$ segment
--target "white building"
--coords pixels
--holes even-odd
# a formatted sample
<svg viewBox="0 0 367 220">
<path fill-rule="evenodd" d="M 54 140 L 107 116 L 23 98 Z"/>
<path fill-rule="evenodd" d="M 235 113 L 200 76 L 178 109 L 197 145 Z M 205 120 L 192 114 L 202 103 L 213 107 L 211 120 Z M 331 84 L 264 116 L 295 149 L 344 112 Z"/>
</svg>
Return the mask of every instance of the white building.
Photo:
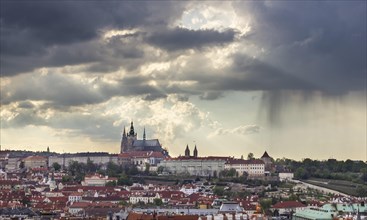
<svg viewBox="0 0 367 220">
<path fill-rule="evenodd" d="M 49 159 L 49 166 L 53 166 L 53 163 L 57 163 L 61 165 L 62 167 L 66 168 L 74 161 L 76 161 L 80 163 L 84 163 L 86 164 L 88 160 L 90 160 L 94 163 L 97 164 L 101 164 L 103 165 L 108 163 L 109 162 L 118 163 L 118 159 L 117 155 L 114 154 L 94 152 L 84 152 L 86 153 L 65 154 L 61 154 L 57 156 L 50 156 Z"/>
<path fill-rule="evenodd" d="M 288 181 L 293 179 L 294 177 L 294 173 L 288 172 L 281 172 L 283 173 L 279 173 L 279 180 L 282 181 Z"/>
<path fill-rule="evenodd" d="M 81 192 L 75 192 L 71 193 L 68 197 L 68 202 L 72 203 L 81 201 L 82 199 L 82 197 L 83 193 Z"/>
<path fill-rule="evenodd" d="M 37 156 L 30 156 L 23 159 L 24 165 L 27 168 L 32 168 L 47 167 L 47 162 L 48 158 L 47 157 Z"/>
<path fill-rule="evenodd" d="M 265 172 L 265 164 L 262 160 L 258 159 L 247 160 L 239 159 L 229 159 L 225 164 L 225 169 L 235 169 L 239 176 L 242 176 L 245 172 L 247 173 L 249 177 L 257 177 L 264 176 Z"/>
<path fill-rule="evenodd" d="M 129 201 L 131 204 L 135 204 L 141 202 L 143 202 L 145 204 L 149 203 L 153 203 L 155 198 L 160 198 L 159 194 L 157 193 L 150 193 L 142 192 L 138 192 L 131 195 Z"/>
<path fill-rule="evenodd" d="M 196 186 L 192 184 L 185 184 L 187 185 L 183 185 L 180 190 L 182 192 L 186 194 L 186 195 L 190 195 L 194 193 L 197 193 L 199 191 L 199 187 Z"/>
<path fill-rule="evenodd" d="M 86 175 L 84 179 L 85 180 L 80 183 L 84 186 L 105 186 L 107 182 L 117 181 L 117 178 L 113 178 L 106 176 L 104 176 L 100 174 L 94 174 L 92 175 Z"/>
<path fill-rule="evenodd" d="M 162 166 L 166 172 L 174 174 L 185 174 L 201 176 L 207 176 L 212 175 L 210 176 L 218 175 L 220 171 L 224 170 L 224 165 L 228 157 L 195 157 L 197 158 L 191 157 L 178 157 L 176 158 L 168 158 L 162 161 L 158 166 Z"/>
</svg>

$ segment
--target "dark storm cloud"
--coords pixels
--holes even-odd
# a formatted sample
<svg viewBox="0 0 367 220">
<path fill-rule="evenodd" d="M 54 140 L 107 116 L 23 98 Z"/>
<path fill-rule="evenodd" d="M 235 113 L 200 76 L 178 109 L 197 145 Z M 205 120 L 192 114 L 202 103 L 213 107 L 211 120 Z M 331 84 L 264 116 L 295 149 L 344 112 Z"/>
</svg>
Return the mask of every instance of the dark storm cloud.
<svg viewBox="0 0 367 220">
<path fill-rule="evenodd" d="M 26 100 L 47 101 L 63 106 L 69 106 L 91 104 L 100 103 L 106 98 L 90 85 L 84 85 L 75 80 L 56 74 L 49 74 L 45 76 L 37 76 L 28 78 L 28 75 L 22 75 L 18 80 L 11 84 L 2 87 L 1 98 L 1 104 L 7 104 L 13 102 Z"/>
<path fill-rule="evenodd" d="M 64 1 L 53 1 L 49 2 L 45 1 L 19 2 L 15 1 L 1 1 L 1 71 L 2 76 L 7 75 L 11 75 L 31 70 L 40 66 L 46 66 L 63 65 L 59 63 L 46 62 L 51 59 L 46 58 L 48 50 L 51 48 L 91 41 L 97 38 L 103 30 L 107 30 L 113 28 L 123 28 L 128 29 L 136 27 L 153 26 L 164 26 L 177 16 L 182 9 L 183 3 L 157 2 L 153 4 L 138 2 L 100 2 L 80 1 L 76 2 Z M 128 56 L 139 56 L 136 52 L 130 51 Z M 71 64 L 75 64 L 77 61 L 70 60 Z M 68 55 L 64 50 L 64 56 Z M 37 56 L 42 59 L 39 62 Z M 65 57 L 59 57 L 58 58 L 65 59 Z"/>
<path fill-rule="evenodd" d="M 215 30 L 191 30 L 184 28 L 177 28 L 173 29 L 168 29 L 161 31 L 157 31 L 146 37 L 146 41 L 151 44 L 170 51 L 185 49 L 199 49 L 205 46 L 212 45 L 219 45 L 232 42 L 235 40 L 236 31 L 232 29 L 228 29 L 222 32 Z"/>
<path fill-rule="evenodd" d="M 242 13 L 247 10 L 251 12 L 254 17 L 254 32 L 246 38 L 244 42 L 250 42 L 263 47 L 268 53 L 262 57 L 263 63 L 273 66 L 309 83 L 329 94 L 342 95 L 352 90 L 366 90 L 366 56 L 367 48 L 366 41 L 367 37 L 366 32 L 366 1 L 304 1 L 286 2 L 253 2 L 246 4 L 234 3 L 237 12 Z"/>
</svg>

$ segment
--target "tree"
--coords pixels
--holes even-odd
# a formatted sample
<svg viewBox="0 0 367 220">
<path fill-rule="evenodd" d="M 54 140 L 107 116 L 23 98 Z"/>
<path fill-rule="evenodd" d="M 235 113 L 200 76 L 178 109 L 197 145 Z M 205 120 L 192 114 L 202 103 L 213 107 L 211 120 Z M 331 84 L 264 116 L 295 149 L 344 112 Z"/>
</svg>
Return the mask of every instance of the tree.
<svg viewBox="0 0 367 220">
<path fill-rule="evenodd" d="M 213 188 L 213 193 L 218 196 L 223 196 L 224 194 L 224 187 L 220 186 L 215 186 L 214 190 Z"/>
<path fill-rule="evenodd" d="M 52 166 L 55 171 L 59 171 L 61 169 L 61 165 L 59 163 L 55 162 L 52 164 Z"/>
<path fill-rule="evenodd" d="M 248 160 L 250 160 L 254 159 L 254 154 L 250 152 L 247 157 Z"/>
<path fill-rule="evenodd" d="M 362 168 L 360 171 L 360 172 L 362 175 L 361 176 L 361 180 L 365 182 L 367 182 L 367 168 Z"/>
<path fill-rule="evenodd" d="M 263 212 L 267 212 L 270 208 L 272 204 L 272 200 L 270 199 L 261 199 L 260 201 L 260 205 L 263 211 Z"/>
<path fill-rule="evenodd" d="M 118 177 L 118 176 L 122 171 L 121 167 L 120 166 L 116 164 L 111 161 L 107 163 L 106 174 L 109 176 L 114 177 Z"/>
<path fill-rule="evenodd" d="M 25 164 L 24 161 L 21 161 L 19 165 L 20 170 L 21 169 L 25 168 Z"/>
<path fill-rule="evenodd" d="M 157 169 L 158 174 L 159 173 L 162 173 L 164 171 L 164 167 L 163 166 L 159 166 Z"/>
<path fill-rule="evenodd" d="M 158 198 L 155 198 L 153 201 L 154 205 L 157 206 L 161 206 L 163 203 L 162 199 Z"/>
<path fill-rule="evenodd" d="M 94 164 L 92 160 L 88 157 L 87 160 L 86 167 L 86 171 L 89 173 L 95 173 L 97 170 L 98 166 L 95 164 Z"/>
<path fill-rule="evenodd" d="M 110 181 L 106 183 L 105 186 L 116 186 L 117 185 L 116 181 Z"/>
<path fill-rule="evenodd" d="M 310 175 L 309 175 L 308 171 L 303 168 L 304 167 L 300 167 L 296 170 L 295 174 L 295 178 L 305 180 L 303 179 L 308 179 Z"/>
<path fill-rule="evenodd" d="M 228 171 L 228 174 L 226 174 L 230 177 L 234 177 L 235 176 L 237 172 L 236 169 L 232 168 Z"/>
<path fill-rule="evenodd" d="M 148 174 L 150 169 L 150 164 L 149 163 L 145 163 L 145 173 Z"/>
</svg>

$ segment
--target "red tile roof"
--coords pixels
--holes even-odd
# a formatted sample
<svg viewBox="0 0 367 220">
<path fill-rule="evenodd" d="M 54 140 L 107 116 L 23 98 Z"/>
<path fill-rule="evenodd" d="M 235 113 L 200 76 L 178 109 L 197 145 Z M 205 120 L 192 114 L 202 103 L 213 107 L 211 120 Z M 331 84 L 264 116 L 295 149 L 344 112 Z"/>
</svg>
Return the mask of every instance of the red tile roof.
<svg viewBox="0 0 367 220">
<path fill-rule="evenodd" d="M 287 208 L 291 208 L 306 207 L 306 205 L 304 205 L 304 204 L 297 201 L 282 201 L 284 202 L 279 202 L 272 206 L 272 208 L 281 209 Z"/>
</svg>

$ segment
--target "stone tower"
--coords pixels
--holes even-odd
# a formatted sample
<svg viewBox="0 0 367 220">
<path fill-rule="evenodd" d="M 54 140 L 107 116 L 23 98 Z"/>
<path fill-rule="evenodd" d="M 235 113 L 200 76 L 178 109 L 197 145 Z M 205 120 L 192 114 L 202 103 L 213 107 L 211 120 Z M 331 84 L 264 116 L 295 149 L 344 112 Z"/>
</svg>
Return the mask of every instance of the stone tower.
<svg viewBox="0 0 367 220">
<path fill-rule="evenodd" d="M 187 144 L 185 151 L 185 157 L 190 157 L 190 151 L 188 146 Z"/>
<path fill-rule="evenodd" d="M 198 151 L 196 146 L 196 144 L 193 152 L 193 155 L 196 159 L 198 156 Z"/>
<path fill-rule="evenodd" d="M 129 146 L 133 146 L 133 143 L 136 139 L 137 141 L 137 133 L 135 133 L 134 129 L 133 122 L 131 122 L 130 130 L 128 134 L 127 133 L 127 138 L 128 144 Z"/>
<path fill-rule="evenodd" d="M 122 136 L 120 149 L 120 153 L 122 153 L 126 151 L 128 147 L 127 142 L 127 137 L 125 129 L 125 127 L 124 127 Z"/>
</svg>

